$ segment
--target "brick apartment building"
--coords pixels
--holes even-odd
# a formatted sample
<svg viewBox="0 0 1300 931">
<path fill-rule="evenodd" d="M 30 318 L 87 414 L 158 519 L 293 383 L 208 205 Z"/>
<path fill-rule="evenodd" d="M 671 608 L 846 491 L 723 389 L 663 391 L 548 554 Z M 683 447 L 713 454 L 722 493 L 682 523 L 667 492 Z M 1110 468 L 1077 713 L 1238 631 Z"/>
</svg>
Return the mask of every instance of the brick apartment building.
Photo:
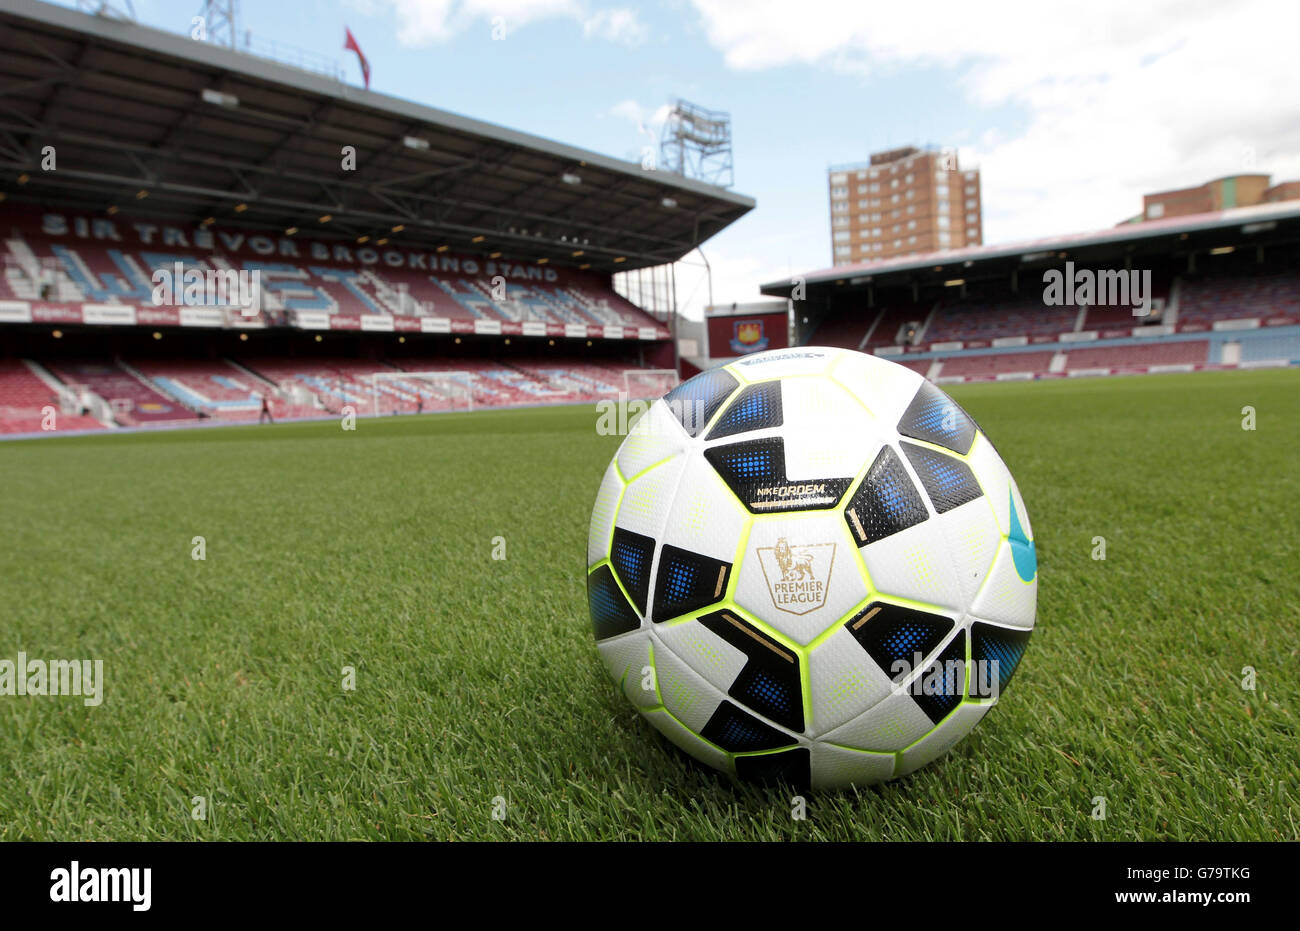
<svg viewBox="0 0 1300 931">
<path fill-rule="evenodd" d="M 982 207 L 979 169 L 961 169 L 955 152 L 909 146 L 872 154 L 868 163 L 834 166 L 828 172 L 833 264 L 841 265 L 977 245 L 982 242 Z"/>
</svg>

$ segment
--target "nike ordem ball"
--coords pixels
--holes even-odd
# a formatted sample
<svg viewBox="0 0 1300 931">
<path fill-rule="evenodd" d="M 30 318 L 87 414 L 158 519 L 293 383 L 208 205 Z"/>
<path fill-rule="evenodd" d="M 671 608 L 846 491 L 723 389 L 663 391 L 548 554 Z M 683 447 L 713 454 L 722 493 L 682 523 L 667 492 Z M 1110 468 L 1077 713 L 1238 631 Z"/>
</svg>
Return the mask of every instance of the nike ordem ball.
<svg viewBox="0 0 1300 931">
<path fill-rule="evenodd" d="M 1030 520 L 1014 480 L 989 439 L 957 404 L 918 373 L 882 358 L 834 348 L 806 347 L 757 353 L 697 375 L 655 402 L 631 430 L 604 475 L 593 510 L 588 541 L 588 598 L 598 653 L 619 689 L 654 727 L 692 757 L 742 779 L 829 788 L 875 783 L 910 773 L 948 751 L 995 705 L 1022 658 L 1035 621 L 1037 565 Z"/>
</svg>

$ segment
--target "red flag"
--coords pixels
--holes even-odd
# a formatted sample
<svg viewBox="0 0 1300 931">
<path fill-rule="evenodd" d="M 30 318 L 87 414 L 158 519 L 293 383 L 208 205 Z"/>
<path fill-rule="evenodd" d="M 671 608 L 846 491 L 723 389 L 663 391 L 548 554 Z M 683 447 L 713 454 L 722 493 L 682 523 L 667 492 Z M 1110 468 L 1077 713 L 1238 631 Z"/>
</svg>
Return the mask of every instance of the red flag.
<svg viewBox="0 0 1300 931">
<path fill-rule="evenodd" d="M 358 57 L 366 89 L 369 89 L 370 75 L 370 70 L 368 61 L 359 46 L 350 29 L 345 26 L 346 39 L 344 49 L 353 51 Z"/>
</svg>

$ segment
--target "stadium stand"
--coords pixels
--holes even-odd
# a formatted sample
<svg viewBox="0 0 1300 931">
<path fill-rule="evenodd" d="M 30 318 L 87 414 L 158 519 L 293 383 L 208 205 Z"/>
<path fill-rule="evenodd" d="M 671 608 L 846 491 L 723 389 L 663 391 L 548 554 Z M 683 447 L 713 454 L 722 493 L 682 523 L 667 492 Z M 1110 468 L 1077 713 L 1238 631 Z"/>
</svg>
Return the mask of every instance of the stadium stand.
<svg viewBox="0 0 1300 931">
<path fill-rule="evenodd" d="M 332 417 L 351 404 L 359 414 L 375 414 L 375 390 L 369 377 L 376 373 L 462 373 L 475 407 L 524 406 L 616 399 L 628 389 L 626 374 L 643 367 L 633 360 L 556 357 L 499 360 L 477 356 L 455 358 L 447 356 L 380 361 L 333 358 L 264 357 L 245 359 L 132 358 L 112 361 L 50 360 L 42 365 L 49 379 L 68 388 L 67 396 L 95 397 L 116 426 L 176 425 L 259 420 L 264 396 L 275 420 Z M 58 392 L 38 376 L 27 363 L 17 359 L 0 361 L 0 433 L 40 433 L 44 407 L 60 407 Z M 381 379 L 378 387 L 379 413 L 431 411 L 464 407 L 464 393 L 452 384 L 414 377 Z M 58 412 L 58 430 L 97 429 L 105 426 L 91 415 Z"/>
<path fill-rule="evenodd" d="M 991 354 L 982 354 L 952 357 L 945 360 L 941 372 L 942 377 L 966 376 L 971 377 L 990 377 L 1002 374 L 1023 373 L 1039 373 L 1048 372 L 1055 351 Z"/>
<path fill-rule="evenodd" d="M 1254 339 L 1241 342 L 1240 362 L 1245 364 L 1267 362 L 1285 361 L 1293 364 L 1300 361 L 1300 333 L 1292 333 L 1287 335 L 1277 336 L 1267 339 Z"/>
<path fill-rule="evenodd" d="M 357 260 L 356 264 L 284 256 L 264 257 L 248 253 L 246 233 L 228 232 L 216 241 L 239 246 L 227 252 L 48 236 L 31 227 L 35 221 L 19 213 L 19 223 L 4 240 L 5 298 L 72 303 L 151 304 L 153 288 L 150 277 L 155 269 L 172 269 L 178 261 L 185 269 L 258 271 L 262 283 L 261 304 L 268 311 L 320 312 L 335 315 L 433 316 L 458 320 L 491 320 L 640 328 L 658 326 L 653 319 L 595 277 L 578 270 L 487 263 L 408 250 L 374 251 L 375 264 L 358 264 L 365 252 L 342 247 L 338 255 Z M 385 255 L 407 267 L 383 264 Z M 408 266 L 431 266 L 423 272 Z M 114 229 L 123 238 L 135 235 Z"/>
<path fill-rule="evenodd" d="M 403 359 L 400 366 L 404 371 L 468 372 L 476 406 L 527 405 L 588 401 L 617 397 L 625 388 L 623 372 L 637 367 L 630 363 L 609 363 L 599 364 L 567 358 L 551 360 L 515 360 L 509 363 L 483 360 L 451 360 L 445 358 Z"/>
<path fill-rule="evenodd" d="M 1143 323 L 1143 318 L 1134 316 L 1132 306 L 1091 306 L 1087 308 L 1081 331 L 1105 331 L 1130 329 Z"/>
<path fill-rule="evenodd" d="M 321 400 L 327 411 L 336 412 L 346 405 L 362 406 L 372 404 L 371 386 L 366 377 L 376 372 L 391 372 L 396 370 L 380 363 L 341 359 L 307 360 L 279 359 L 265 359 L 243 360 L 244 367 L 283 389 L 287 389 L 296 384 Z"/>
<path fill-rule="evenodd" d="M 60 410 L 59 398 L 55 391 L 22 362 L 17 360 L 0 360 L 0 434 L 41 432 L 46 422 L 46 413 L 51 407 L 55 411 L 53 420 L 55 431 L 98 429 L 104 426 L 93 417 L 82 413 L 65 413 Z"/>
<path fill-rule="evenodd" d="M 1167 341 L 1154 340 L 1138 345 L 1073 349 L 1066 353 L 1066 370 L 1103 369 L 1119 370 L 1123 369 L 1144 370 L 1154 366 L 1203 364 L 1207 362 L 1208 342 L 1204 340 L 1189 340 Z"/>
<path fill-rule="evenodd" d="M 625 388 L 623 373 L 635 365 L 586 363 L 579 360 L 567 359 L 532 364 L 529 367 L 536 377 L 542 378 L 556 390 L 563 390 L 582 399 L 607 397 Z"/>
<path fill-rule="evenodd" d="M 72 124 L 55 120 L 55 84 L 78 87 L 78 145 L 59 148 L 59 171 L 26 171 L 0 185 L 0 363 L 0 430 L 36 433 L 42 407 L 58 403 L 61 428 L 71 422 L 63 410 L 91 409 L 86 427 L 182 427 L 258 418 L 265 400 L 275 418 L 332 416 L 350 402 L 359 413 L 438 409 L 439 379 L 402 378 L 403 371 L 465 372 L 475 405 L 530 405 L 615 397 L 630 387 L 625 371 L 643 366 L 656 374 L 635 382 L 637 392 L 653 391 L 677 359 L 661 291 L 670 267 L 755 207 L 753 199 L 727 188 L 487 123 L 323 80 L 291 62 L 271 60 L 118 19 L 25 2 L 20 10 L 0 9 L 0 53 L 26 113 L 13 145 L 31 154 Z M 258 273 L 260 313 L 245 314 L 206 289 L 155 302 L 155 270 Z M 353 136 L 365 148 L 363 171 L 324 172 L 318 154 Z M 236 87 L 244 107 L 216 107 L 198 88 Z M 204 133 L 140 133 L 140 126 L 184 126 L 203 121 Z M 49 81 L 52 42 L 70 68 Z M 266 125 L 293 126 L 292 146 Z M 106 67 L 107 85 L 84 79 Z"/>
<path fill-rule="evenodd" d="M 1156 257 L 1146 269 L 1137 260 L 1120 260 L 1112 269 L 1128 261 L 1138 274 L 1149 275 L 1154 314 L 1135 317 L 1133 301 L 1111 306 L 1046 306 L 1037 283 L 1040 271 L 1020 272 L 1016 294 L 1017 277 L 979 279 L 970 286 L 974 293 L 959 297 L 951 292 L 946 270 L 931 266 L 918 273 L 933 276 L 929 286 L 934 299 L 927 311 L 922 287 L 920 302 L 888 304 L 878 311 L 862 308 L 867 295 L 845 278 L 825 278 L 820 299 L 831 311 L 811 328 L 803 327 L 798 343 L 846 346 L 876 353 L 940 383 L 1121 374 L 1139 374 L 1300 364 L 1300 279 L 1294 246 L 1282 245 L 1263 250 L 1210 250 L 1210 260 L 1198 265 L 1183 258 Z M 871 277 L 876 301 L 885 287 L 877 271 Z M 905 278 L 893 290 L 918 292 L 913 280 Z M 920 323 L 909 342 L 901 331 L 907 323 Z M 780 296 L 785 283 L 772 283 L 763 292 Z M 919 274 L 905 268 L 898 275 Z M 1038 262 L 1044 253 L 1031 253 Z"/>
<path fill-rule="evenodd" d="M 906 308 L 873 310 L 863 308 L 840 314 L 834 314 L 823 320 L 808 340 L 806 344 L 828 346 L 868 351 L 877 347 L 899 345 L 896 336 L 905 322 L 923 320 L 929 311 L 910 307 Z M 870 332 L 870 338 L 863 342 Z"/>
<path fill-rule="evenodd" d="M 883 308 L 877 316 L 870 337 L 863 348 L 867 351 L 880 346 L 900 345 L 904 343 L 903 327 L 910 323 L 919 323 L 922 327 L 931 310 L 929 305 L 905 304 Z M 848 348 L 858 348 L 856 345 Z"/>
<path fill-rule="evenodd" d="M 257 419 L 261 413 L 261 400 L 266 397 L 271 415 L 277 419 L 294 419 L 321 415 L 321 410 L 310 404 L 300 404 L 281 398 L 276 385 L 259 378 L 254 373 L 223 360 L 214 361 L 180 359 L 163 361 L 151 360 L 133 360 L 130 364 L 133 369 L 146 377 L 158 391 L 207 416 L 230 420 Z"/>
<path fill-rule="evenodd" d="M 920 335 L 918 345 L 953 342 L 981 345 L 1009 337 L 1055 337 L 1074 331 L 1079 318 L 1079 307 L 1045 307 L 1039 297 L 1010 300 L 972 300 L 941 303 Z M 1233 319 L 1256 319 L 1274 324 L 1300 323 L 1300 273 L 1280 273 L 1261 278 L 1201 279 L 1183 283 L 1181 305 L 1177 320 L 1178 331 L 1207 330 L 1215 322 Z M 821 323 L 808 342 L 857 349 L 874 319 L 870 312 L 854 311 L 833 315 Z M 1132 304 L 1115 306 L 1089 306 L 1084 314 L 1079 331 L 1128 331 L 1152 321 L 1134 315 Z M 899 330 L 905 323 L 925 319 L 928 313 L 922 307 L 883 310 L 864 350 L 899 344 Z M 1154 297 L 1169 299 L 1157 289 Z"/>
<path fill-rule="evenodd" d="M 1300 272 L 1287 270 L 1261 275 L 1239 275 L 1189 278 L 1181 289 L 1178 317 L 1179 329 L 1205 328 L 1217 322 L 1230 319 L 1253 319 L 1290 323 L 1300 321 Z"/>
<path fill-rule="evenodd" d="M 904 367 L 923 375 L 926 375 L 932 364 L 932 360 L 926 359 L 909 359 L 895 358 L 891 360 L 896 362 Z"/>
<path fill-rule="evenodd" d="M 1100 331 L 1125 329 L 1143 325 L 1149 322 L 1154 322 L 1154 318 L 1133 315 L 1134 302 L 1114 305 L 1092 305 L 1087 308 L 1080 330 L 1085 331 L 1096 330 Z M 1170 283 L 1167 277 L 1153 275 L 1149 297 L 1154 304 L 1163 305 L 1167 303 L 1170 293 Z"/>
<path fill-rule="evenodd" d="M 871 315 L 844 314 L 834 316 L 826 320 L 819 326 L 810 339 L 810 344 L 856 349 L 862 342 L 873 319 Z"/>
<path fill-rule="evenodd" d="M 1265 266 L 1253 254 L 1199 269 L 1165 259 L 1137 273 L 1149 274 L 1153 316 L 1134 316 L 1132 301 L 1112 306 L 1046 306 L 1036 283 L 1038 272 L 1020 278 L 1018 295 L 1011 292 L 1016 279 L 977 281 L 972 295 L 953 297 L 939 269 L 933 267 L 935 301 L 928 312 L 924 301 L 872 311 L 862 309 L 862 292 L 847 292 L 841 302 L 827 301 L 832 312 L 800 337 L 800 343 L 846 346 L 862 350 L 877 353 L 939 382 L 1062 377 L 1069 375 L 1143 374 L 1167 371 L 1300 364 L 1300 272 L 1295 270 L 1294 254 L 1279 248 Z M 906 324 L 922 321 L 909 342 L 901 331 Z M 829 296 L 848 282 L 841 279 L 826 282 Z M 779 295 L 776 282 L 766 290 Z M 1204 332 L 1208 339 L 1187 338 Z M 916 290 L 909 281 L 902 287 Z"/>
<path fill-rule="evenodd" d="M 1078 307 L 1045 307 L 1040 294 L 1012 300 L 966 300 L 941 303 L 923 337 L 929 343 L 955 341 L 988 340 L 1011 336 L 1053 335 L 1073 330 L 1078 314 Z"/>
<path fill-rule="evenodd" d="M 133 374 L 118 363 L 97 363 L 54 361 L 45 363 L 45 368 L 74 389 L 83 387 L 109 403 L 119 424 L 126 425 L 194 420 L 198 414 L 178 401 L 167 397 L 151 387 L 144 379 Z"/>
<path fill-rule="evenodd" d="M 364 414 L 374 411 L 375 394 L 369 376 L 377 372 L 393 375 L 403 372 L 463 374 L 470 388 L 474 406 L 520 406 L 587 401 L 617 397 L 625 388 L 624 372 L 639 367 L 633 362 L 593 362 L 561 357 L 553 359 L 520 359 L 507 362 L 481 358 L 453 358 L 443 357 L 407 358 L 388 363 L 339 360 L 252 359 L 244 361 L 244 367 L 280 387 L 295 383 L 320 398 L 326 411 L 335 412 L 348 403 Z M 385 379 L 379 383 L 379 402 L 382 412 L 434 410 L 449 406 L 449 398 L 427 380 Z"/>
</svg>

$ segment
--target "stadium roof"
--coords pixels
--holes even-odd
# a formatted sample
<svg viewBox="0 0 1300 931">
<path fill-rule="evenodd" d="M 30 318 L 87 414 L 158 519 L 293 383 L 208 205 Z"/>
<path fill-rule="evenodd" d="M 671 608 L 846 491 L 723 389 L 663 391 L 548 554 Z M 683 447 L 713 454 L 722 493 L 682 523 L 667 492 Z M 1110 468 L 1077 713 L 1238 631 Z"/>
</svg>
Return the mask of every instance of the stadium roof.
<svg viewBox="0 0 1300 931">
<path fill-rule="evenodd" d="M 674 261 L 752 209 L 754 200 L 718 187 L 363 89 L 269 60 L 105 16 L 94 16 L 32 0 L 7 0 L 0 14 L 0 186 L 12 199 L 99 211 L 114 205 L 157 217 L 237 219 L 240 226 L 299 230 L 317 237 L 393 236 L 396 243 L 578 263 L 613 272 Z M 56 146 L 57 170 L 41 171 L 42 147 Z M 341 171 L 342 146 L 356 147 L 356 171 Z"/>
<path fill-rule="evenodd" d="M 1242 237 L 1265 232 L 1275 242 L 1278 232 L 1293 241 L 1300 241 L 1300 201 L 1289 201 L 1137 223 L 1128 223 L 1102 230 L 1007 243 L 904 256 L 883 261 L 851 264 L 813 271 L 799 277 L 809 286 L 899 285 L 1007 271 L 1012 268 L 1058 262 L 1063 258 L 1105 261 L 1109 256 L 1159 254 L 1200 250 L 1240 243 Z M 786 278 L 761 285 L 761 294 L 788 297 L 793 287 L 792 279 Z"/>
</svg>

